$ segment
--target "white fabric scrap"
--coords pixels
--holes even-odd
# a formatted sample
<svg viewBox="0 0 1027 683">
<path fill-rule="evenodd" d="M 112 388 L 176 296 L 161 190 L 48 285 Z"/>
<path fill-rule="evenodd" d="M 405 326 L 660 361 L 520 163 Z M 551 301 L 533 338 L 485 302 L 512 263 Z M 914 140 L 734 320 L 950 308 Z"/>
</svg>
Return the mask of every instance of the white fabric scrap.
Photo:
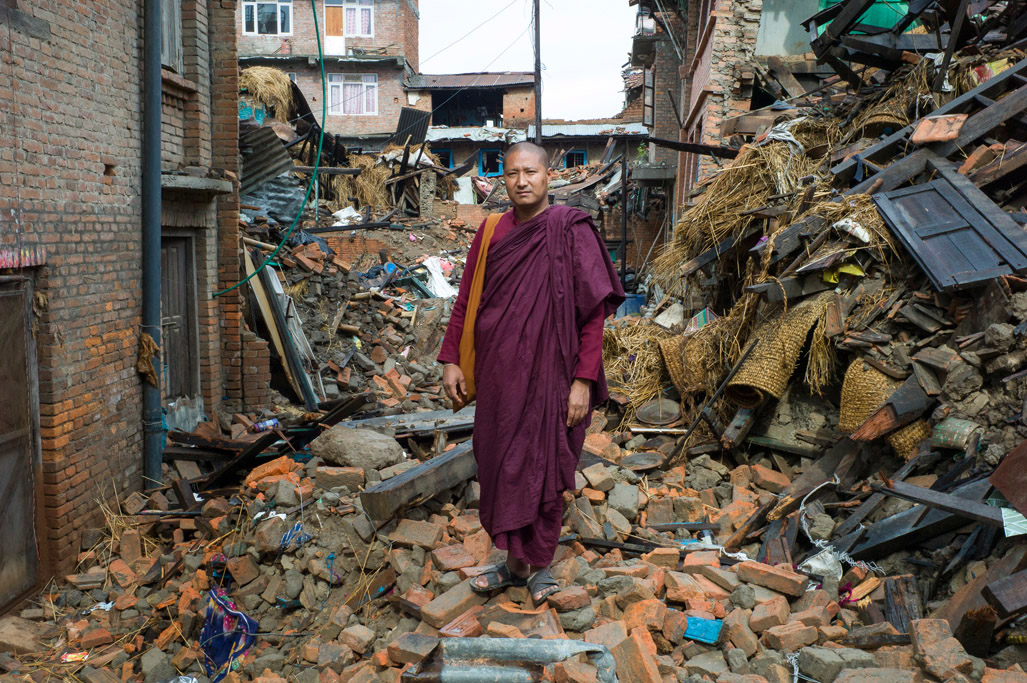
<svg viewBox="0 0 1027 683">
<path fill-rule="evenodd" d="M 425 259 L 424 263 L 429 273 L 429 281 L 426 286 L 436 297 L 443 298 L 449 298 L 457 295 L 458 291 L 452 287 L 446 279 L 442 271 L 441 258 L 434 256 Z"/>
</svg>

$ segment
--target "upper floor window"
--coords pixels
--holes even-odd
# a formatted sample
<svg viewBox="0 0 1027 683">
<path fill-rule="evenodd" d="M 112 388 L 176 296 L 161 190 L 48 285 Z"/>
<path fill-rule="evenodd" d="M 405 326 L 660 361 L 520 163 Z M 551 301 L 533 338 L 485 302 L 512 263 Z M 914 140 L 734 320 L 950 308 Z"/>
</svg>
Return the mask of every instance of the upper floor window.
<svg viewBox="0 0 1027 683">
<path fill-rule="evenodd" d="M 378 86 L 376 74 L 329 74 L 329 115 L 376 115 L 378 111 Z"/>
<path fill-rule="evenodd" d="M 325 0 L 327 6 L 342 6 L 344 14 L 343 23 L 345 37 L 374 37 L 374 0 Z"/>
<path fill-rule="evenodd" d="M 243 0 L 244 26 L 244 34 L 259 35 L 292 35 L 293 6 L 292 0 Z"/>
</svg>

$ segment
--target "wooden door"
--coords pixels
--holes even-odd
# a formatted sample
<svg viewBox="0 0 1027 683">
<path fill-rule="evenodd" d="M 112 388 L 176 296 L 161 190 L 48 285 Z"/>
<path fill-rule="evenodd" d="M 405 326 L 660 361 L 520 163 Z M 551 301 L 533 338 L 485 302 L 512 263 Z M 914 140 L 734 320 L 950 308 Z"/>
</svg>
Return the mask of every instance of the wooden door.
<svg viewBox="0 0 1027 683">
<path fill-rule="evenodd" d="M 196 327 L 195 281 L 193 265 L 192 239 L 187 237 L 163 237 L 161 249 L 162 259 L 162 277 L 161 300 L 163 378 L 165 383 L 164 397 L 170 400 L 182 397 L 193 397 L 199 393 Z"/>
<path fill-rule="evenodd" d="M 931 182 L 873 196 L 885 221 L 929 277 L 937 289 L 942 291 L 967 287 L 988 281 L 1000 276 L 1024 272 L 1027 268 L 1027 233 L 968 180 L 944 164 L 936 167 L 941 177 Z"/>
<path fill-rule="evenodd" d="M 3 408 L 0 412 L 0 610 L 36 585 L 39 571 L 36 531 L 36 473 L 38 461 L 36 424 L 38 407 L 34 380 L 36 371 L 32 342 L 28 333 L 29 307 L 27 286 L 22 283 L 0 283 L 0 404 Z"/>
</svg>

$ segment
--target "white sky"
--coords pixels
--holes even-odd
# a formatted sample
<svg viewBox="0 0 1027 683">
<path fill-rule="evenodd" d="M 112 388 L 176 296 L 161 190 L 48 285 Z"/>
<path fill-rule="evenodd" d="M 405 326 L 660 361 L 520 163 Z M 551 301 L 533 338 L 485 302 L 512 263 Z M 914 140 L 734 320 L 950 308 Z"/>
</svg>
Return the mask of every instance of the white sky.
<svg viewBox="0 0 1027 683">
<path fill-rule="evenodd" d="M 543 75 L 542 112 L 544 118 L 576 119 L 610 117 L 620 112 L 623 106 L 623 85 L 620 68 L 629 58 L 636 10 L 625 0 L 541 0 L 541 36 Z M 420 71 L 428 74 L 488 71 L 532 71 L 534 67 L 531 22 L 533 0 L 420 0 Z M 497 16 L 448 49 L 442 49 L 499 12 Z"/>
</svg>

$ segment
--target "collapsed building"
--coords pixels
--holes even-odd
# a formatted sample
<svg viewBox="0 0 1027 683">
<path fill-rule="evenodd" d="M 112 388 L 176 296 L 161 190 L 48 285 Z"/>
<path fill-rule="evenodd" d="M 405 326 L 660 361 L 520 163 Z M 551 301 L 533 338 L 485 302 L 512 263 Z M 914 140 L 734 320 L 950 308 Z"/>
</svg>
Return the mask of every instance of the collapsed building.
<svg viewBox="0 0 1027 683">
<path fill-rule="evenodd" d="M 636 275 L 641 311 L 624 310 L 606 324 L 603 355 L 613 397 L 592 419 L 574 490 L 565 492 L 565 529 L 552 571 L 564 588 L 537 609 L 517 587 L 490 598 L 471 592 L 468 581 L 500 558 L 478 520 L 471 409 L 447 411 L 434 358 L 477 217 L 458 207 L 503 208 L 502 196 L 485 196 L 481 204 L 452 204 L 446 163 L 424 141 L 408 134 L 365 159 L 309 125 L 262 126 L 255 159 L 276 158 L 286 177 L 320 196 L 297 214 L 242 201 L 242 267 L 252 274 L 240 313 L 275 349 L 273 410 L 236 412 L 168 433 L 162 489 L 123 496 L 104 508 L 108 524 L 83 534 L 77 565 L 17 615 L 0 622 L 1 666 L 14 677 L 74 676 L 88 680 L 362 681 L 439 680 L 495 673 L 498 680 L 613 681 L 1014 681 L 1027 679 L 1024 464 L 1027 267 L 1023 175 L 1027 75 L 1021 7 L 1011 2 L 947 7 L 919 3 L 884 27 L 863 23 L 869 0 L 846 0 L 808 18 L 814 56 L 837 71 L 787 102 L 745 113 L 753 132 L 692 141 L 611 130 L 597 164 L 561 169 L 551 195 L 598 213 L 611 229 L 637 210 L 646 182 L 665 182 L 651 159 L 628 159 L 621 150 L 641 144 L 719 160 L 691 186 L 666 238 Z"/>
</svg>

